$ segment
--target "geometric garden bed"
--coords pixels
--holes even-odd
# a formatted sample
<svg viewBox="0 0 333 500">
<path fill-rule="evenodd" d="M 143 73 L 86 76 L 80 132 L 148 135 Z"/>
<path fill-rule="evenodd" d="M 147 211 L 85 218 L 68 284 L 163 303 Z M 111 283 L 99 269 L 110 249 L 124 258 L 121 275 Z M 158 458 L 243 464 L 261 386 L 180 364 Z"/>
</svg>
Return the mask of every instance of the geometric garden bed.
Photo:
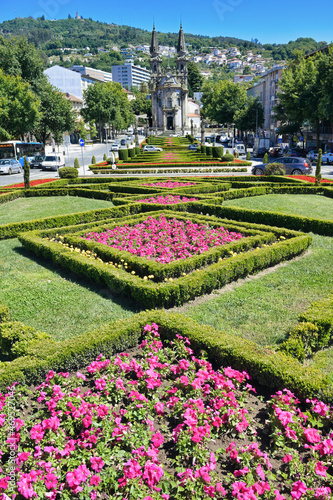
<svg viewBox="0 0 333 500">
<path fill-rule="evenodd" d="M 182 304 L 197 297 L 211 292 L 222 287 L 228 283 L 294 257 L 307 249 L 311 242 L 311 237 L 303 233 L 285 229 L 234 221 L 212 217 L 179 212 L 159 211 L 136 215 L 75 226 L 22 233 L 19 238 L 23 245 L 36 254 L 96 283 L 106 285 L 112 293 L 125 295 L 133 300 L 139 305 L 149 309 L 162 307 L 167 308 Z M 146 222 L 148 218 L 156 220 L 161 217 L 168 223 L 174 219 L 178 225 L 184 224 L 215 231 L 219 228 L 243 236 L 238 239 L 227 238 L 224 242 L 205 249 L 200 248 L 196 254 L 165 263 L 114 248 L 100 242 L 81 238 L 87 233 L 101 233 L 119 226 L 122 231 L 126 226 L 133 227 Z"/>
</svg>

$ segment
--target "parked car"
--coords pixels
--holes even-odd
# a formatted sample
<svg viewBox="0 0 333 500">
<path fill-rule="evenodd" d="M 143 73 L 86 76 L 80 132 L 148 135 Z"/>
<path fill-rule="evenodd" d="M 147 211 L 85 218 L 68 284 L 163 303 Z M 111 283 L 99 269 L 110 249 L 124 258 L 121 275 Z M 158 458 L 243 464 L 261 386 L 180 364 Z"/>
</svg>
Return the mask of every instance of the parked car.
<svg viewBox="0 0 333 500">
<path fill-rule="evenodd" d="M 36 156 L 31 160 L 30 164 L 30 168 L 41 168 L 41 165 L 43 161 L 45 158 L 45 156 Z"/>
<path fill-rule="evenodd" d="M 258 148 L 254 156 L 258 158 L 263 158 L 266 153 L 269 153 L 269 150 L 266 148 Z"/>
<path fill-rule="evenodd" d="M 58 171 L 60 167 L 61 168 L 66 166 L 64 160 L 61 160 L 60 156 L 52 155 L 45 157 L 41 164 L 41 167 L 43 171 L 45 170 Z"/>
<path fill-rule="evenodd" d="M 327 152 L 322 154 L 322 163 L 326 163 L 329 164 L 333 163 L 333 153 L 329 152 Z"/>
<path fill-rule="evenodd" d="M 275 158 L 278 157 L 282 157 L 283 155 L 283 151 L 281 147 L 271 147 L 269 151 L 270 156 Z"/>
<path fill-rule="evenodd" d="M 154 152 L 163 151 L 163 149 L 155 146 L 153 145 L 145 145 L 143 149 L 144 152 Z"/>
<path fill-rule="evenodd" d="M 276 160 L 272 160 L 267 164 L 261 164 L 257 165 L 252 168 L 252 174 L 257 175 L 264 175 L 265 171 L 265 167 L 270 163 L 278 163 L 282 164 L 285 168 L 287 175 L 307 175 L 311 174 L 312 170 L 312 166 L 308 159 L 300 157 L 283 157 Z"/>
<path fill-rule="evenodd" d="M 21 173 L 22 171 L 22 167 L 20 163 L 15 159 L 1 159 L 0 162 L 0 174 L 6 174 L 10 175 L 13 173 Z"/>
<path fill-rule="evenodd" d="M 120 144 L 122 146 L 126 146 L 127 144 L 127 143 L 126 139 L 121 139 Z"/>
<path fill-rule="evenodd" d="M 120 143 L 116 142 L 117 143 L 114 143 L 111 147 L 110 151 L 119 151 L 120 147 Z"/>
<path fill-rule="evenodd" d="M 311 162 L 312 160 L 312 162 L 317 160 L 318 156 L 318 149 L 313 149 L 311 150 L 310 150 L 306 156 Z"/>
<path fill-rule="evenodd" d="M 194 150 L 195 152 L 198 148 L 198 144 L 196 143 L 192 143 L 194 144 L 190 144 L 188 148 L 190 150 Z"/>
</svg>

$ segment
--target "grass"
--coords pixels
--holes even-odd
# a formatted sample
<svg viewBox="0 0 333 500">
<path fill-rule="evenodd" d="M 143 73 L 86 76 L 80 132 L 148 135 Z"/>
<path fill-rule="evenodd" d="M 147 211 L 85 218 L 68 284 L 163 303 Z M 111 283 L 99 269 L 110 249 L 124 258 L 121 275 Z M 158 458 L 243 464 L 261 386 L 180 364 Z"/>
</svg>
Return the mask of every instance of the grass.
<svg viewBox="0 0 333 500">
<path fill-rule="evenodd" d="M 112 202 L 69 196 L 60 197 L 54 196 L 49 197 L 22 198 L 0 205 L 0 225 L 16 222 L 25 221 L 52 216 L 61 215 L 103 208 L 107 208 L 113 206 Z"/>
<path fill-rule="evenodd" d="M 0 278 L 1 282 L 0 299 L 3 303 L 9 305 L 11 320 L 17 320 L 50 334 L 55 340 L 61 340 L 81 334 L 96 328 L 105 323 L 130 316 L 136 312 L 126 300 L 112 297 L 106 288 L 91 285 L 87 281 L 82 281 L 70 273 L 58 269 L 50 263 L 36 261 L 33 256 L 25 250 L 17 239 L 0 241 Z"/>
<path fill-rule="evenodd" d="M 260 278 L 247 280 L 232 290 L 216 297 L 212 295 L 210 299 L 200 304 L 194 303 L 186 305 L 180 311 L 202 324 L 208 324 L 219 330 L 227 332 L 253 341 L 261 345 L 275 345 L 282 341 L 289 330 L 297 322 L 300 312 L 306 310 L 312 302 L 328 295 L 333 289 L 333 274 L 326 271 L 331 268 L 333 260 L 333 238 L 313 236 L 313 242 L 309 252 L 299 258 L 280 266 L 273 272 L 264 272 Z"/>
<path fill-rule="evenodd" d="M 266 210 L 310 217 L 327 220 L 333 219 L 333 199 L 328 198 L 320 195 L 302 195 L 280 194 L 269 194 L 271 195 L 258 196 L 246 198 L 230 200 L 223 202 L 223 206 L 234 206 L 251 209 Z"/>
</svg>

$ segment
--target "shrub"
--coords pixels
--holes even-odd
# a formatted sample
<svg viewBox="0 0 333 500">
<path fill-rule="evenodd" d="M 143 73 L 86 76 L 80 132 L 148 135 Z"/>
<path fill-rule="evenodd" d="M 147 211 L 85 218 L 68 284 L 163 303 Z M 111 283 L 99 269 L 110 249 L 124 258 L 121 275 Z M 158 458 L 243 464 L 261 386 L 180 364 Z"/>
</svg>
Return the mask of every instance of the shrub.
<svg viewBox="0 0 333 500">
<path fill-rule="evenodd" d="M 130 148 L 129 150 L 128 148 L 128 155 L 130 158 L 134 158 L 135 156 L 135 150 L 134 148 Z"/>
<path fill-rule="evenodd" d="M 266 164 L 269 162 L 268 152 L 267 154 L 266 152 L 263 158 L 263 163 Z"/>
<path fill-rule="evenodd" d="M 79 169 L 80 167 L 78 158 L 75 158 L 74 163 L 74 168 Z"/>
<path fill-rule="evenodd" d="M 5 304 L 1 304 L 0 302 L 0 323 L 6 322 L 9 321 L 10 317 L 9 312 L 9 307 Z"/>
<path fill-rule="evenodd" d="M 230 162 L 234 161 L 234 156 L 231 154 L 228 153 L 226 154 L 221 157 L 221 161 L 224 162 Z"/>
<path fill-rule="evenodd" d="M 206 154 L 206 152 L 207 146 L 203 145 L 201 145 L 201 152 L 202 154 Z"/>
<path fill-rule="evenodd" d="M 78 177 L 78 171 L 76 167 L 63 167 L 59 169 L 59 177 L 62 178 L 68 178 L 73 179 Z"/>
<path fill-rule="evenodd" d="M 103 156 L 103 161 L 107 161 L 107 156 L 105 152 Z"/>
<path fill-rule="evenodd" d="M 251 160 L 251 154 L 248 150 L 246 157 L 246 160 L 249 161 Z"/>
<path fill-rule="evenodd" d="M 29 345 L 32 341 L 46 339 L 51 339 L 49 334 L 37 331 L 35 328 L 26 325 L 18 321 L 0 323 L 0 349 L 2 354 L 10 357 L 11 358 L 15 358 L 24 354 Z"/>
<path fill-rule="evenodd" d="M 120 149 L 119 152 L 119 160 L 126 161 L 128 160 L 128 149 Z"/>
<path fill-rule="evenodd" d="M 221 151 L 222 148 L 214 146 L 212 149 L 212 156 L 215 158 L 221 158 L 221 157 L 223 153 L 223 151 Z"/>
<path fill-rule="evenodd" d="M 271 163 L 265 166 L 265 174 L 266 176 L 275 175 L 286 175 L 286 170 L 283 164 L 279 163 Z"/>
<path fill-rule="evenodd" d="M 96 164 L 96 159 L 94 155 L 93 154 L 91 162 L 93 165 Z"/>
<path fill-rule="evenodd" d="M 211 147 L 207 147 L 206 151 L 206 155 L 208 156 L 212 156 L 212 152 L 213 148 Z"/>
<path fill-rule="evenodd" d="M 29 189 L 30 187 L 30 166 L 28 162 L 26 157 L 24 157 L 24 185 L 25 189 Z"/>
</svg>

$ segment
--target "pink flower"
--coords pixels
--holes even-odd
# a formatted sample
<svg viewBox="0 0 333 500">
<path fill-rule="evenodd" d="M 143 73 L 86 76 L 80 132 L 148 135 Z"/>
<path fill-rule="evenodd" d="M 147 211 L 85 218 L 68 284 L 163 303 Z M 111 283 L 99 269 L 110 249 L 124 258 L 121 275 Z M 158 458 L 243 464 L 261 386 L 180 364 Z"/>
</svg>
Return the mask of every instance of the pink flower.
<svg viewBox="0 0 333 500">
<path fill-rule="evenodd" d="M 278 490 L 274 490 L 274 493 L 276 497 L 275 496 L 275 500 L 286 500 L 284 496 L 280 494 Z"/>
<path fill-rule="evenodd" d="M 328 487 L 320 487 L 316 489 L 315 494 L 315 498 L 317 498 L 320 500 L 330 500 L 331 498 L 331 489 Z"/>
<path fill-rule="evenodd" d="M 235 477 L 239 477 L 244 475 L 248 473 L 249 472 L 249 468 L 246 466 L 242 469 L 234 471 L 234 475 Z"/>
<path fill-rule="evenodd" d="M 287 463 L 291 461 L 293 459 L 292 455 L 288 454 L 286 454 L 283 458 L 283 460 L 282 458 L 283 463 Z"/>
<path fill-rule="evenodd" d="M 35 440 L 36 443 L 40 442 L 43 438 L 44 436 L 44 432 L 42 426 L 39 424 L 35 424 L 37 425 L 33 426 L 30 432 L 31 439 Z"/>
<path fill-rule="evenodd" d="M 159 432 L 158 432 L 154 434 L 151 441 L 152 441 L 153 445 L 157 448 L 163 444 L 164 440 L 164 439 L 163 435 Z"/>
<path fill-rule="evenodd" d="M 101 481 L 101 478 L 99 476 L 95 475 L 93 475 L 92 477 L 91 475 L 90 481 L 90 485 L 93 486 L 98 486 Z"/>
<path fill-rule="evenodd" d="M 298 481 L 294 483 L 293 486 L 291 493 L 292 498 L 296 499 L 296 500 L 302 497 L 303 493 L 305 493 L 307 492 L 307 488 L 304 482 L 300 481 Z"/>
<path fill-rule="evenodd" d="M 45 485 L 47 489 L 56 489 L 57 485 L 57 477 L 55 474 L 51 473 L 47 473 L 45 481 Z"/>
<path fill-rule="evenodd" d="M 163 402 L 159 402 L 155 404 L 154 407 L 156 411 L 157 415 L 163 415 L 164 413 L 164 404 Z"/>
<path fill-rule="evenodd" d="M 91 468 L 94 470 L 98 472 L 102 469 L 105 463 L 104 462 L 101 457 L 92 457 L 90 458 Z"/>
<path fill-rule="evenodd" d="M 327 475 L 326 470 L 327 472 L 328 467 L 326 467 L 321 463 L 323 462 L 318 461 L 316 464 L 315 468 L 315 472 L 316 474 L 321 476 L 326 477 Z"/>
<path fill-rule="evenodd" d="M 308 429 L 304 429 L 304 434 L 308 442 L 313 443 L 319 443 L 321 440 L 321 438 L 316 429 L 312 428 L 306 428 Z"/>
<path fill-rule="evenodd" d="M 150 488 L 158 484 L 158 483 L 160 479 L 163 475 L 164 473 L 162 468 L 155 464 L 149 461 L 148 460 L 145 464 L 144 469 L 143 478 L 147 483 L 147 484 Z"/>
</svg>

